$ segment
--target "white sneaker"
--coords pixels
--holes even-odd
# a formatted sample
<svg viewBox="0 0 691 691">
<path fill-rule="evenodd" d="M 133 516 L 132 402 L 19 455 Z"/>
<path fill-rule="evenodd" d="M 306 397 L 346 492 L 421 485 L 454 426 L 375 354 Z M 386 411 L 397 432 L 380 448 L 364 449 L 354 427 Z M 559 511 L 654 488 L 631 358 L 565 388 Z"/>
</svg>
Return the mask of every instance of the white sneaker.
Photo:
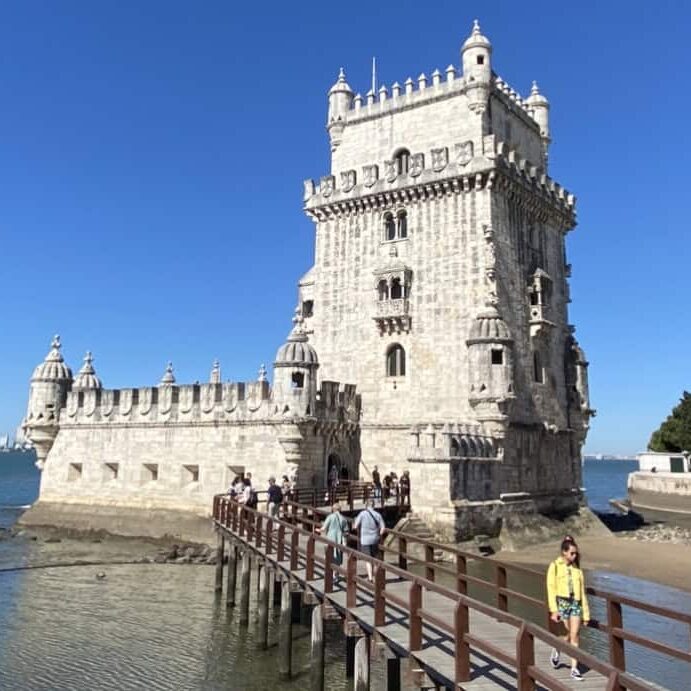
<svg viewBox="0 0 691 691">
<path fill-rule="evenodd" d="M 573 680 L 582 681 L 584 680 L 582 675 L 577 667 L 571 669 L 571 671 L 570 678 Z"/>
<path fill-rule="evenodd" d="M 556 669 L 559 667 L 560 659 L 560 655 L 559 651 L 555 648 L 552 648 L 550 659 L 553 668 Z"/>
</svg>

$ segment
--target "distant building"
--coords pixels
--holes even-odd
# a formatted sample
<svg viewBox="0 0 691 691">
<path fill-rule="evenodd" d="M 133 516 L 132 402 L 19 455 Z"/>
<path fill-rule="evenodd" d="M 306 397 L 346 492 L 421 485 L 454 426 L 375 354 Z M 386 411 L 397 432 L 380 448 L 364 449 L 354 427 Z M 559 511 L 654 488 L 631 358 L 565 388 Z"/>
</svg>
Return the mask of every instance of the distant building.
<svg viewBox="0 0 691 691">
<path fill-rule="evenodd" d="M 342 70 L 328 94 L 327 128 L 331 149 L 331 170 L 318 181 L 304 182 L 304 209 L 315 224 L 315 264 L 299 282 L 299 311 L 295 329 L 274 363 L 273 388 L 263 378 L 247 384 L 221 384 L 218 371 L 207 385 L 178 386 L 170 368 L 158 386 L 110 391 L 102 388 L 89 359 L 75 379 L 61 357 L 58 342 L 33 377 L 26 427 L 44 471 L 40 502 L 207 511 L 213 494 L 224 489 L 237 471 L 250 469 L 260 484 L 286 467 L 297 473 L 301 484 L 322 487 L 332 464 L 350 476 L 366 477 L 375 463 L 384 471 L 410 471 L 413 509 L 443 536 L 453 540 L 495 531 L 506 511 L 568 512 L 578 506 L 581 483 L 581 452 L 592 413 L 588 397 L 587 362 L 568 320 L 570 266 L 565 259 L 565 236 L 575 225 L 575 198 L 548 176 L 549 104 L 535 84 L 524 99 L 493 71 L 491 44 L 476 25 L 460 50 L 460 63 L 361 95 L 353 92 Z M 358 386 L 340 387 L 332 381 L 348 381 Z"/>
</svg>

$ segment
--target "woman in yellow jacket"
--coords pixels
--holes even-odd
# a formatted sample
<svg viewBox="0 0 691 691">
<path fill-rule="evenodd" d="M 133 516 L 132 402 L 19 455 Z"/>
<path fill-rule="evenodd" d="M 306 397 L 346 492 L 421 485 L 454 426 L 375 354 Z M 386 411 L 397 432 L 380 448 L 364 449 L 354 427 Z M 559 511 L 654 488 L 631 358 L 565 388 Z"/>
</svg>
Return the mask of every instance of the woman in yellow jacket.
<svg viewBox="0 0 691 691">
<path fill-rule="evenodd" d="M 575 646 L 579 646 L 579 633 L 582 622 L 587 624 L 590 618 L 589 606 L 585 590 L 585 580 L 580 566 L 578 548 L 576 542 L 570 537 L 566 537 L 561 544 L 561 555 L 549 565 L 547 573 L 547 586 L 548 604 L 552 621 L 557 622 L 563 622 L 567 632 L 563 639 Z M 575 680 L 583 680 L 578 667 L 578 660 L 571 658 L 571 678 Z M 559 650 L 553 648 L 551 655 L 551 663 L 555 669 L 559 666 L 560 658 Z"/>
</svg>

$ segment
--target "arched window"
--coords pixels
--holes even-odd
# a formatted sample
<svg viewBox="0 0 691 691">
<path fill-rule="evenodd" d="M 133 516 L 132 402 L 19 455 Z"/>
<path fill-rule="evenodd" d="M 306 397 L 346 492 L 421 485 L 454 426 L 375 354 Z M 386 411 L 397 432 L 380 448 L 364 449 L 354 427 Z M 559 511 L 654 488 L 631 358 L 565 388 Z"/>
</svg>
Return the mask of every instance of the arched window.
<svg viewBox="0 0 691 691">
<path fill-rule="evenodd" d="M 394 160 L 396 164 L 396 168 L 398 175 L 403 175 L 408 173 L 410 156 L 410 152 L 406 149 L 399 149 L 394 155 Z"/>
<path fill-rule="evenodd" d="M 398 238 L 407 238 L 407 212 L 404 210 L 400 210 L 397 215 L 397 222 Z"/>
<path fill-rule="evenodd" d="M 377 285 L 378 297 L 379 300 L 387 300 L 389 297 L 389 293 L 388 284 L 385 279 L 381 279 Z"/>
<path fill-rule="evenodd" d="M 293 372 L 291 378 L 291 384 L 292 388 L 300 389 L 304 387 L 304 373 L 298 372 Z"/>
<path fill-rule="evenodd" d="M 394 278 L 392 282 L 391 289 L 391 299 L 400 299 L 404 297 L 404 290 L 400 278 Z"/>
<path fill-rule="evenodd" d="M 403 348 L 400 344 L 394 344 L 388 349 L 386 357 L 386 366 L 387 376 L 392 377 L 401 377 L 406 375 L 406 363 L 405 352 Z"/>
<path fill-rule="evenodd" d="M 393 214 L 388 213 L 384 216 L 384 220 L 385 240 L 396 240 L 396 224 L 394 220 Z"/>
</svg>

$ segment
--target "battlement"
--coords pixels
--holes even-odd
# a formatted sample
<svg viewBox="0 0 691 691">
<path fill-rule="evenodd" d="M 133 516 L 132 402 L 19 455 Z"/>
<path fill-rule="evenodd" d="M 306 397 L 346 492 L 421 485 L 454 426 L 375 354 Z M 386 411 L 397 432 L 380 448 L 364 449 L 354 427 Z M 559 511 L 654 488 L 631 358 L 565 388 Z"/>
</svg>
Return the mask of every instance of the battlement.
<svg viewBox="0 0 691 691">
<path fill-rule="evenodd" d="M 304 182 L 304 200 L 306 213 L 320 219 L 321 213 L 342 213 L 352 209 L 354 202 L 369 208 L 376 206 L 389 206 L 394 203 L 450 192 L 465 192 L 487 186 L 491 188 L 498 178 L 497 171 L 504 172 L 507 185 L 513 181 L 527 186 L 545 202 L 563 213 L 570 215 L 575 213 L 575 196 L 548 176 L 537 164 L 521 157 L 519 153 L 494 135 L 487 135 L 476 141 L 456 142 L 424 152 L 411 152 L 408 173 L 399 174 L 395 170 L 393 161 L 379 161 L 363 166 L 361 171 L 353 169 L 322 177 L 318 184 L 310 178 Z"/>
<path fill-rule="evenodd" d="M 164 423 L 254 421 L 281 416 L 292 409 L 289 401 L 275 401 L 269 383 L 265 381 L 234 383 L 210 383 L 186 385 L 163 385 L 156 387 L 129 388 L 116 390 L 102 389 L 73 390 L 67 394 L 66 403 L 60 411 L 59 426 L 78 424 L 153 424 Z M 322 381 L 312 416 L 327 421 L 358 422 L 360 411 L 360 397 L 356 394 L 354 385 L 341 385 L 337 382 Z"/>
<path fill-rule="evenodd" d="M 395 82 L 389 87 L 381 85 L 376 93 L 370 89 L 364 98 L 360 92 L 354 96 L 351 107 L 346 113 L 345 124 L 357 123 L 369 119 L 391 114 L 464 94 L 476 85 L 464 78 L 463 74 L 450 64 L 442 73 L 437 67 L 428 78 L 423 72 L 414 80 L 410 76 L 402 84 Z M 514 104 L 516 114 L 520 114 L 526 123 L 537 129 L 538 125 L 534 118 L 534 111 L 522 96 L 498 75 L 493 73 L 491 83 L 493 95 L 498 96 L 508 104 Z"/>
</svg>

